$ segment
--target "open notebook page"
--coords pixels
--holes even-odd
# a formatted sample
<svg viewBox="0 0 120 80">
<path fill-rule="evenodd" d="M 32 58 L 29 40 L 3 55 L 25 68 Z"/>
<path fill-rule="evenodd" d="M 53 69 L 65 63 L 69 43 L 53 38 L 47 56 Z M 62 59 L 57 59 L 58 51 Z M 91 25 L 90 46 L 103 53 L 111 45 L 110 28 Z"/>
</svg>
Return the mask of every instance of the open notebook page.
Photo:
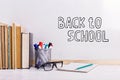
<svg viewBox="0 0 120 80">
<path fill-rule="evenodd" d="M 63 67 L 58 69 L 58 70 L 63 71 L 77 72 L 81 72 L 86 73 L 90 71 L 96 67 L 97 65 L 98 64 L 94 64 L 84 63 L 69 63 L 71 64 L 63 65 Z"/>
</svg>

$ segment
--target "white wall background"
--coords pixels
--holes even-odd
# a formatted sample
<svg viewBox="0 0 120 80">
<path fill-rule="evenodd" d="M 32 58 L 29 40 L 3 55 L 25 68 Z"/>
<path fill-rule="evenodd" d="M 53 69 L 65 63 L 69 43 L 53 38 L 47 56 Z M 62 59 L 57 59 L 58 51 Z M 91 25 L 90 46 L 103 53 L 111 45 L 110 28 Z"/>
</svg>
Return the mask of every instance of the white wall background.
<svg viewBox="0 0 120 80">
<path fill-rule="evenodd" d="M 16 23 L 26 27 L 28 31 L 33 32 L 34 34 L 34 42 L 40 42 L 38 41 L 49 42 L 53 42 L 54 46 L 52 52 L 52 58 L 63 59 L 120 59 L 120 12 L 120 1 L 118 0 L 18 0 L 0 0 L 0 21 L 3 22 L 10 24 L 13 22 L 17 22 Z M 93 17 L 98 17 L 98 16 L 102 17 L 103 20 L 102 29 L 106 30 L 107 34 L 107 38 L 109 38 L 110 42 L 106 43 L 99 43 L 95 42 L 91 43 L 87 42 L 89 43 L 74 42 L 76 41 L 70 43 L 68 42 L 67 41 L 67 34 L 66 34 L 68 30 L 59 30 L 58 27 L 58 21 L 57 21 L 59 16 L 63 16 L 65 18 L 69 17 L 67 16 L 74 17 L 85 17 L 87 18 L 92 16 Z"/>
</svg>

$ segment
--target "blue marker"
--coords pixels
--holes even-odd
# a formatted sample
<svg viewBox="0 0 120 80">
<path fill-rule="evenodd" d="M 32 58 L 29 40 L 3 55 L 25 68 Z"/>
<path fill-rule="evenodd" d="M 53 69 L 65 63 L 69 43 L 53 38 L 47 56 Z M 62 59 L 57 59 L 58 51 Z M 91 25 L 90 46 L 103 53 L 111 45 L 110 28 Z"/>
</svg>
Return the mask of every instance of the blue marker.
<svg viewBox="0 0 120 80">
<path fill-rule="evenodd" d="M 35 51 L 36 50 L 38 50 L 39 46 L 40 45 L 34 44 Z"/>
<path fill-rule="evenodd" d="M 45 45 L 44 49 L 47 49 L 48 45 L 49 44 L 43 44 Z"/>
</svg>

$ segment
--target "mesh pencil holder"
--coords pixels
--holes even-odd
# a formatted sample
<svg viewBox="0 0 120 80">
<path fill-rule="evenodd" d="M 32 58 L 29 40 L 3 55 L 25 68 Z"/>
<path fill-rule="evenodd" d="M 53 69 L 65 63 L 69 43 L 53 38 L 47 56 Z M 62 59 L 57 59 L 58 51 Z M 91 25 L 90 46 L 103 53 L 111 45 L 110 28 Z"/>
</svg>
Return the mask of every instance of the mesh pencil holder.
<svg viewBox="0 0 120 80">
<path fill-rule="evenodd" d="M 35 67 L 38 68 L 43 64 L 51 60 L 51 49 L 38 49 L 36 50 L 35 51 Z"/>
</svg>

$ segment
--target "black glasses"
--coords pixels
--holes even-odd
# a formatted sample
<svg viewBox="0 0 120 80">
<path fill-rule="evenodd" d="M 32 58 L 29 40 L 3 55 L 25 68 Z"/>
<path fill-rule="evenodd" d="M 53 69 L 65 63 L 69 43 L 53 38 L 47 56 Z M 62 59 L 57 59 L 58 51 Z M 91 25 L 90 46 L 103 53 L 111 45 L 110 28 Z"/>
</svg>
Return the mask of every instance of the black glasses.
<svg viewBox="0 0 120 80">
<path fill-rule="evenodd" d="M 55 61 L 53 62 L 48 62 L 44 64 L 43 64 L 39 67 L 42 68 L 46 71 L 50 71 L 53 70 L 54 66 L 55 67 L 58 69 L 62 67 L 63 65 L 63 61 Z"/>
</svg>

